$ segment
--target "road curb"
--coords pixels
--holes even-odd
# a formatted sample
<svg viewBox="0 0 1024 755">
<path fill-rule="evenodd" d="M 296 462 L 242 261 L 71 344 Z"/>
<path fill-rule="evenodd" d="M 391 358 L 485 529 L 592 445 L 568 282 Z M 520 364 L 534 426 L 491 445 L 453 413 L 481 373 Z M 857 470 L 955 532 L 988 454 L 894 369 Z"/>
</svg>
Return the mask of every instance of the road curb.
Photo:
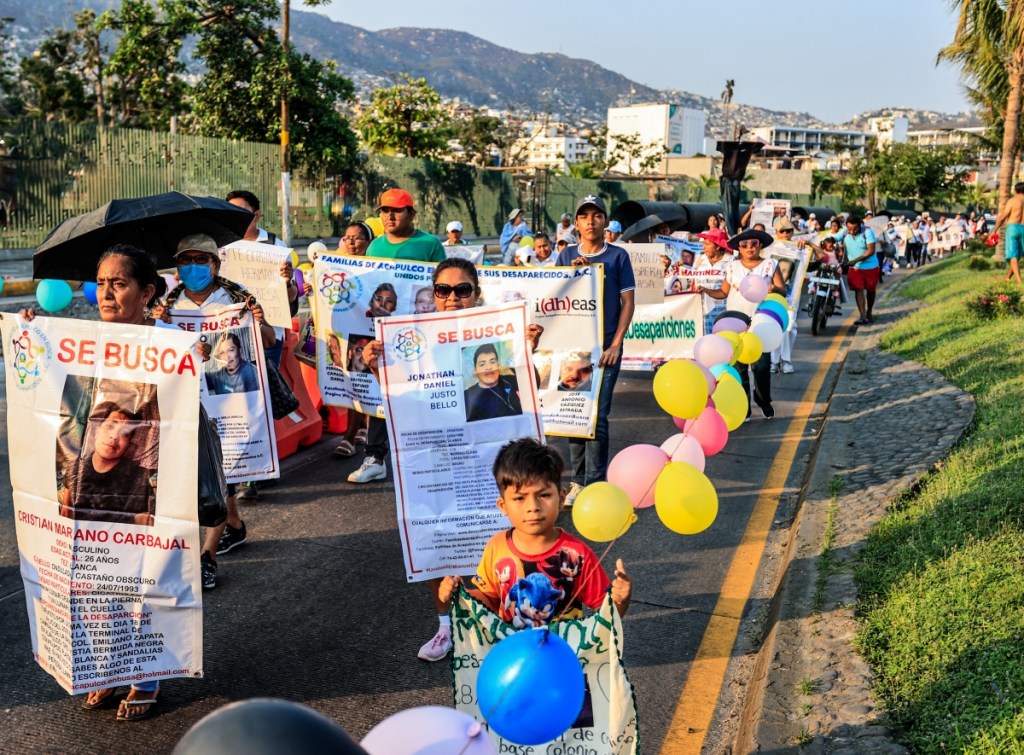
<svg viewBox="0 0 1024 755">
<path fill-rule="evenodd" d="M 838 371 L 822 426 L 813 448 L 811 470 L 801 494 L 785 552 L 782 576 L 772 601 L 771 617 L 754 668 L 733 753 L 907 753 L 896 741 L 871 695 L 873 673 L 851 644 L 858 627 L 853 610 L 858 597 L 852 567 L 870 532 L 900 494 L 914 487 L 950 450 L 972 423 L 974 398 L 951 385 L 935 371 L 878 349 L 879 336 L 905 313 L 921 305 L 898 297 L 900 291 L 913 275 L 901 274 L 878 296 L 878 324 L 856 331 Z M 836 499 L 832 570 L 822 576 L 819 559 L 828 522 L 833 478 L 846 483 Z M 917 452 L 913 462 L 887 455 L 895 448 Z M 885 411 L 885 422 L 874 421 Z"/>
</svg>

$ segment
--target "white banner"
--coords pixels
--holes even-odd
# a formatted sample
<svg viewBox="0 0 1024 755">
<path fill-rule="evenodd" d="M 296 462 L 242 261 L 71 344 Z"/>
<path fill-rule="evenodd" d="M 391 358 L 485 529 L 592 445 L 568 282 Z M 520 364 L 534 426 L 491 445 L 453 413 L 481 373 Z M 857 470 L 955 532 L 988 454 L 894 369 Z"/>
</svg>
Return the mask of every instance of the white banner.
<svg viewBox="0 0 1024 755">
<path fill-rule="evenodd" d="M 499 494 L 490 469 L 500 447 L 514 438 L 543 438 L 533 367 L 524 336 L 529 322 L 526 302 L 414 316 L 394 316 L 377 320 L 377 335 L 385 347 L 380 376 L 387 402 L 388 431 L 391 444 L 399 524 L 408 581 L 412 582 L 449 574 L 474 573 L 487 540 L 510 523 L 495 505 Z"/>
<path fill-rule="evenodd" d="M 789 305 L 789 311 L 790 317 L 789 330 L 795 326 L 811 251 L 807 246 L 800 250 L 793 242 L 778 240 L 764 249 L 763 254 L 766 258 L 771 258 L 777 260 L 781 275 L 786 284 L 786 298 Z"/>
<path fill-rule="evenodd" d="M 209 416 L 213 420 L 222 444 L 224 473 L 227 482 L 242 482 L 278 478 L 280 473 L 274 422 L 270 418 L 270 399 L 263 345 L 259 329 L 245 304 L 230 305 L 209 315 L 196 311 L 173 311 L 170 325 L 195 335 L 211 347 L 210 359 L 202 364 L 201 401 Z"/>
<path fill-rule="evenodd" d="M 693 345 L 703 334 L 704 321 L 702 295 L 695 293 L 684 293 L 679 295 L 665 296 L 662 304 L 637 306 L 630 326 L 624 338 L 623 369 L 650 370 L 669 359 L 692 358 Z"/>
<path fill-rule="evenodd" d="M 470 261 L 475 265 L 480 266 L 484 265 L 484 257 L 485 249 L 483 245 L 444 245 L 444 249 L 447 257 L 450 258 L 456 257 L 466 259 Z"/>
<path fill-rule="evenodd" d="M 634 690 L 626 674 L 622 659 L 623 637 L 620 616 L 608 596 L 598 612 L 584 619 L 553 622 L 548 629 L 568 643 L 579 659 L 585 673 L 585 694 L 583 707 L 572 727 L 553 742 L 527 747 L 509 742 L 488 729 L 498 751 L 504 753 L 579 753 L 589 755 L 636 755 L 639 751 L 638 716 Z M 456 708 L 486 725 L 485 715 L 480 710 L 476 693 L 479 668 L 489 651 L 504 638 L 517 631 L 481 603 L 460 590 L 452 608 L 452 623 L 454 686 Z M 519 631 L 544 631 L 525 629 Z"/>
<path fill-rule="evenodd" d="M 478 267 L 484 303 L 527 301 L 531 321 L 545 329 L 533 359 L 540 377 L 539 391 L 546 434 L 573 437 L 593 437 L 596 424 L 596 410 L 601 371 L 596 367 L 601 353 L 601 293 L 603 265 L 576 267 Z M 374 321 L 400 315 L 434 312 L 431 277 L 435 264 L 361 257 L 321 255 L 315 263 L 315 291 L 318 379 L 324 404 L 353 408 L 372 416 L 384 417 L 380 387 L 362 361 L 362 348 L 374 335 Z"/>
<path fill-rule="evenodd" d="M 266 321 L 272 326 L 292 330 L 292 320 L 287 290 L 287 280 L 281 277 L 280 269 L 281 263 L 290 258 L 291 249 L 252 241 L 239 240 L 219 249 L 222 265 L 219 275 L 226 279 L 240 284 L 253 295 L 263 308 Z"/>
<path fill-rule="evenodd" d="M 197 448 L 200 369 L 190 335 L 149 327 L 38 317 L 29 324 L 12 315 L 2 315 L 7 390 L 9 454 L 16 528 L 34 657 L 71 694 L 139 681 L 202 676 L 202 613 L 197 512 Z"/>
</svg>

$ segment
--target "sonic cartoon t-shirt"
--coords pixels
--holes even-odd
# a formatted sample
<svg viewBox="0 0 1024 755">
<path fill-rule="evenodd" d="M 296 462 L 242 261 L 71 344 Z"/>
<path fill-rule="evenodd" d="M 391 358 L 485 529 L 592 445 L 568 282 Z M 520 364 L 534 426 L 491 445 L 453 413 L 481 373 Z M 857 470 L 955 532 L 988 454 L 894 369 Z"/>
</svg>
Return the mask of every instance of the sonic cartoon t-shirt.
<svg viewBox="0 0 1024 755">
<path fill-rule="evenodd" d="M 610 586 L 609 578 L 588 545 L 562 530 L 554 545 L 545 554 L 525 555 L 517 549 L 512 540 L 513 529 L 494 534 L 485 549 L 472 584 L 504 621 L 519 629 L 544 626 L 554 619 L 577 619 L 582 617 L 584 605 L 594 609 L 599 608 Z"/>
</svg>

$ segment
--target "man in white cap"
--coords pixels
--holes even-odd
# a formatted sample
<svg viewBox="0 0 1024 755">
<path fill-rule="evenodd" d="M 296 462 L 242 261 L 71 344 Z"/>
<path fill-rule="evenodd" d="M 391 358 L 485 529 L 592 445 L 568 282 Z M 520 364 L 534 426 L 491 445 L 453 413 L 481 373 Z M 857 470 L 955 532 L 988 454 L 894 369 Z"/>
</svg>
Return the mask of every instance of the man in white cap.
<svg viewBox="0 0 1024 755">
<path fill-rule="evenodd" d="M 463 224 L 459 221 L 455 220 L 448 223 L 446 227 L 447 240 L 443 242 L 443 246 L 454 246 L 465 245 L 466 242 L 462 239 L 463 229 Z"/>
<path fill-rule="evenodd" d="M 567 247 L 559 253 L 556 266 L 603 264 L 605 275 L 603 302 L 604 330 L 602 348 L 598 366 L 603 367 L 594 440 L 569 438 L 572 479 L 570 489 L 563 505 L 569 508 L 586 485 L 606 479 L 609 451 L 609 417 L 612 406 L 612 396 L 621 366 L 624 338 L 630 326 L 635 307 L 635 277 L 628 253 L 621 247 L 605 242 L 605 231 L 608 221 L 606 205 L 601 197 L 589 195 L 579 200 L 574 217 L 580 243 Z"/>
<path fill-rule="evenodd" d="M 509 213 L 508 220 L 500 234 L 499 243 L 502 253 L 502 264 L 511 266 L 514 262 L 514 256 L 520 240 L 525 236 L 532 235 L 531 231 L 524 221 L 524 211 L 520 208 L 516 208 Z"/>
</svg>

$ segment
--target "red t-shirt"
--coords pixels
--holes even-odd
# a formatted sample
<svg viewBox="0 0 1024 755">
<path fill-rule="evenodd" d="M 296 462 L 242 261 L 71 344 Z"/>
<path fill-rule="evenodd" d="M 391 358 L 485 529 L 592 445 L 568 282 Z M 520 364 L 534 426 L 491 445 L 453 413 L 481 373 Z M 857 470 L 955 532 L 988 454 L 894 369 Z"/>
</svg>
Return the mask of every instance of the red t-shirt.
<svg viewBox="0 0 1024 755">
<path fill-rule="evenodd" d="M 545 553 L 533 555 L 524 554 L 517 549 L 512 540 L 513 529 L 494 535 L 485 547 L 473 584 L 490 608 L 498 613 L 502 620 L 518 628 L 544 626 L 554 619 L 576 619 L 582 617 L 584 605 L 594 609 L 599 608 L 610 586 L 610 581 L 595 555 L 585 543 L 561 530 L 556 543 Z"/>
</svg>

